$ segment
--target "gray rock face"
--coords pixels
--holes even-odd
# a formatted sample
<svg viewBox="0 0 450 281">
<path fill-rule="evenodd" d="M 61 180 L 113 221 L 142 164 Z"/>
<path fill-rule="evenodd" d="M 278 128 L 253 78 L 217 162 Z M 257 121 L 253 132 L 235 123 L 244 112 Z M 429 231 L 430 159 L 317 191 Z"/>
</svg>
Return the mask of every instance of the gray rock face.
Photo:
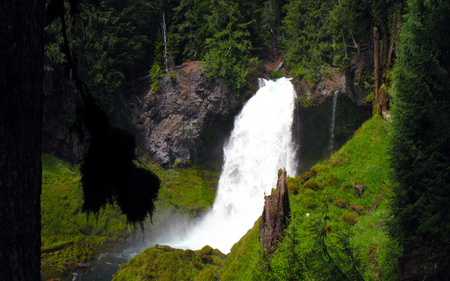
<svg viewBox="0 0 450 281">
<path fill-rule="evenodd" d="M 151 93 L 144 97 L 142 106 L 137 120 L 141 125 L 141 141 L 146 151 L 160 164 L 166 166 L 186 164 L 201 152 L 207 135 L 214 127 L 216 123 L 233 114 L 240 108 L 240 104 L 234 97 L 230 88 L 216 81 L 209 81 L 200 69 L 196 68 L 186 74 L 178 71 L 172 75 L 167 75 L 160 80 L 161 90 L 155 93 Z"/>
</svg>

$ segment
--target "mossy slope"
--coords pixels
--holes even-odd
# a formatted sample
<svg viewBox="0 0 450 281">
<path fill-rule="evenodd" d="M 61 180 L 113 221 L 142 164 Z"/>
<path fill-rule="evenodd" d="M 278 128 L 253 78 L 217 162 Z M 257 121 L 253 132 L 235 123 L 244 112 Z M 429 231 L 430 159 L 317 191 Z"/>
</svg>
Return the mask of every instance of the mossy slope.
<svg viewBox="0 0 450 281">
<path fill-rule="evenodd" d="M 398 247 L 388 237 L 386 223 L 389 217 L 389 200 L 391 194 L 389 175 L 389 163 L 386 151 L 388 143 L 388 123 L 380 118 L 375 118 L 364 123 L 362 127 L 355 132 L 354 137 L 327 161 L 317 164 L 308 172 L 295 179 L 291 178 L 288 180 L 292 193 L 290 197 L 292 214 L 291 222 L 286 232 L 286 237 L 272 258 L 269 271 L 265 276 L 272 280 L 302 279 L 307 280 L 378 280 L 382 275 L 385 280 L 396 280 L 397 275 L 395 256 L 398 252 Z M 363 194 L 359 195 L 354 186 L 364 186 Z"/>
<path fill-rule="evenodd" d="M 259 222 L 238 242 L 234 245 L 227 259 L 216 265 L 219 274 L 207 275 L 216 280 L 360 280 L 376 280 L 380 278 L 392 280 L 397 279 L 395 256 L 399 250 L 387 235 L 385 223 L 389 215 L 388 208 L 390 195 L 389 166 L 386 154 L 388 123 L 381 119 L 377 118 L 368 121 L 356 132 L 351 140 L 328 160 L 316 165 L 308 172 L 297 178 L 289 178 L 292 217 L 284 239 L 280 244 L 278 250 L 269 258 L 259 245 Z M 146 276 L 161 276 L 169 271 L 173 274 L 179 270 L 178 266 L 159 268 L 152 265 L 159 262 L 159 257 L 151 258 L 139 255 L 119 270 L 117 277 L 125 270 L 142 278 L 140 267 L 152 268 L 155 272 L 146 271 Z M 185 278 L 176 275 L 179 280 L 205 280 L 200 278 L 203 274 L 201 270 L 196 270 L 194 263 L 188 262 L 186 271 L 199 273 Z M 366 187 L 360 196 L 353 187 L 358 184 Z M 139 266 L 133 266 L 135 259 L 139 260 Z M 149 254 L 157 250 L 149 248 Z"/>
</svg>

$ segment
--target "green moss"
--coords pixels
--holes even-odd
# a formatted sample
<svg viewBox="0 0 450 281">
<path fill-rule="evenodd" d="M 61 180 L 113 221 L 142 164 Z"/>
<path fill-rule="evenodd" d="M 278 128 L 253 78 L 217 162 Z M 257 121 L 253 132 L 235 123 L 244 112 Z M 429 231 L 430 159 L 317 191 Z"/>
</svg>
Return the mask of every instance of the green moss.
<svg viewBox="0 0 450 281">
<path fill-rule="evenodd" d="M 316 191 L 319 190 L 323 189 L 324 187 L 319 183 L 313 179 L 312 179 L 308 181 L 303 185 L 303 189 L 308 189 Z"/>
<path fill-rule="evenodd" d="M 122 265 L 120 269 L 112 280 L 204 280 L 217 280 L 217 270 L 227 256 L 219 252 L 215 251 L 209 246 L 205 246 L 203 249 L 198 251 L 174 249 L 168 246 L 157 246 L 149 248 L 126 263 Z"/>
</svg>

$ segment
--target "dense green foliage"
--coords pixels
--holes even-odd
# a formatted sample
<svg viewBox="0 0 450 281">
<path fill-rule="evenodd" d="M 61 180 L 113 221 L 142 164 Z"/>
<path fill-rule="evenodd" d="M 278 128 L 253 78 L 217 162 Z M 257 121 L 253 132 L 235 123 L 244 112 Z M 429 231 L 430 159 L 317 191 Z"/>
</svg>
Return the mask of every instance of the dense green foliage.
<svg viewBox="0 0 450 281">
<path fill-rule="evenodd" d="M 392 233 L 404 247 L 405 255 L 416 253 L 417 270 L 416 274 L 427 274 L 433 280 L 443 280 L 449 277 L 448 269 L 450 265 L 450 224 L 450 211 L 448 201 L 450 187 L 448 177 L 450 170 L 450 152 L 449 148 L 450 134 L 450 74 L 450 50 L 448 45 L 450 30 L 450 5 L 448 1 L 415 1 L 408 1 L 408 12 L 400 39 L 399 57 L 395 67 L 394 99 L 395 103 L 391 134 L 391 152 L 394 183 L 394 191 Z"/>
<path fill-rule="evenodd" d="M 326 0 L 316 1 L 292 0 L 285 5 L 286 15 L 283 21 L 283 26 L 285 33 L 282 52 L 291 76 L 306 79 L 311 88 L 316 86 L 324 76 L 324 65 L 340 67 L 342 72 L 355 74 L 355 88 L 370 101 L 375 87 L 373 79 L 374 69 L 374 29 L 379 30 L 382 45 L 380 53 L 382 84 L 388 85 L 390 81 L 388 74 L 393 60 L 393 52 L 399 27 L 397 24 L 403 11 L 403 1 L 342 0 L 338 1 Z"/>
<path fill-rule="evenodd" d="M 80 5 L 81 14 L 77 16 L 68 16 L 66 20 L 68 39 L 72 55 L 76 63 L 77 71 L 81 79 L 85 83 L 100 106 L 108 113 L 112 113 L 119 102 L 125 97 L 140 92 L 137 79 L 147 74 L 150 66 L 144 62 L 152 61 L 153 55 L 153 46 L 157 33 L 154 20 L 157 13 L 157 5 L 138 0 L 132 0 L 114 1 L 106 0 L 101 2 L 98 7 L 87 4 Z M 66 62 L 61 31 L 61 21 L 55 21 L 45 29 L 47 41 L 46 48 L 46 70 L 50 73 L 60 69 L 62 64 Z M 71 75 L 67 69 L 66 79 L 72 79 Z"/>
<path fill-rule="evenodd" d="M 150 84 L 154 91 L 159 90 L 158 80 L 162 74 L 185 61 L 196 60 L 207 62 L 208 77 L 217 78 L 232 87 L 238 97 L 249 91 L 249 84 L 255 83 L 255 75 L 263 75 L 260 61 L 266 61 L 274 56 L 284 56 L 285 66 L 292 77 L 305 78 L 312 89 L 319 84 L 324 74 L 324 65 L 339 66 L 343 72 L 354 73 L 356 89 L 371 101 L 375 87 L 373 79 L 374 63 L 374 29 L 378 30 L 380 37 L 381 84 L 390 87 L 389 73 L 393 61 L 404 3 L 399 0 L 374 1 L 370 0 L 333 0 L 249 1 L 224 0 L 218 1 L 194 0 L 162 0 L 149 2 L 142 0 L 103 0 L 97 8 L 87 4 L 82 4 L 80 17 L 69 17 L 66 23 L 72 52 L 81 77 L 103 108 L 111 113 L 122 99 L 147 90 L 148 84 L 138 82 L 150 72 Z M 46 69 L 47 75 L 61 68 L 65 61 L 63 53 L 60 22 L 56 22 L 47 27 Z M 65 78 L 71 77 L 67 68 Z"/>
</svg>

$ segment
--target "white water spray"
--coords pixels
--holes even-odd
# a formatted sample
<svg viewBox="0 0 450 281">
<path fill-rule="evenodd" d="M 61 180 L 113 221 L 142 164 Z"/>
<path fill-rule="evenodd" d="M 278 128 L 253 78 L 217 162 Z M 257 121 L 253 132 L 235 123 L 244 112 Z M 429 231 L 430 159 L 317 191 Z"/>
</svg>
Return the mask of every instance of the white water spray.
<svg viewBox="0 0 450 281">
<path fill-rule="evenodd" d="M 330 154 L 333 154 L 334 146 L 334 141 L 335 133 L 334 135 L 335 123 L 335 118 L 337 102 L 338 90 L 335 90 L 333 98 L 332 113 L 331 117 L 330 134 L 329 146 Z"/>
<path fill-rule="evenodd" d="M 227 254 L 233 245 L 251 228 L 262 213 L 264 202 L 264 195 L 269 194 L 276 185 L 278 170 L 284 167 L 290 176 L 295 176 L 297 166 L 295 156 L 296 149 L 291 134 L 295 101 L 295 91 L 289 79 L 281 78 L 276 81 L 264 80 L 259 81 L 261 88 L 246 104 L 240 114 L 236 117 L 234 127 L 229 140 L 224 148 L 224 163 L 213 208 L 201 220 L 194 224 L 184 237 L 169 241 L 161 242 L 177 248 L 201 249 L 205 244 L 218 249 Z"/>
</svg>

